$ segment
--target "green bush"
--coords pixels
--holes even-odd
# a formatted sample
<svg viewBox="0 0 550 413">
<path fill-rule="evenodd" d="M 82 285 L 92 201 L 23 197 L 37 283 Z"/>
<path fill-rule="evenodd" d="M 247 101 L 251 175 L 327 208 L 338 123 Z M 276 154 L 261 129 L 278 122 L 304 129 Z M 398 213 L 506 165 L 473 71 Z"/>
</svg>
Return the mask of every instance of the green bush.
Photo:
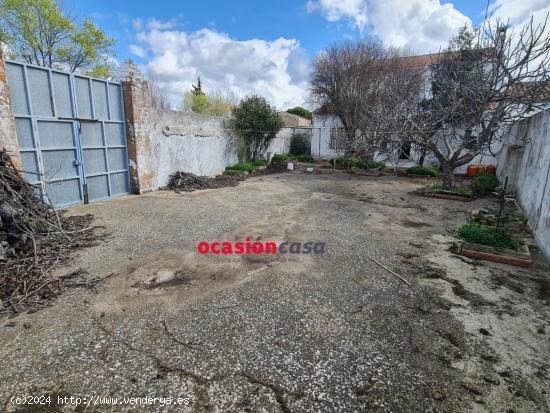
<svg viewBox="0 0 550 413">
<path fill-rule="evenodd" d="M 257 160 L 253 162 L 252 162 L 254 166 L 264 166 L 268 164 L 267 160 L 262 159 L 258 159 L 260 160 Z"/>
<path fill-rule="evenodd" d="M 463 195 L 472 195 L 472 191 L 470 187 L 466 186 L 456 186 L 452 191 L 458 194 Z"/>
<path fill-rule="evenodd" d="M 290 157 L 286 154 L 282 153 L 275 153 L 272 158 L 272 161 L 277 162 L 287 161 L 289 158 Z"/>
<path fill-rule="evenodd" d="M 359 161 L 360 160 L 356 157 L 352 156 L 339 156 L 341 157 L 337 157 L 329 159 L 330 166 L 335 165 L 339 167 L 353 167 L 357 165 Z"/>
<path fill-rule="evenodd" d="M 492 191 L 496 189 L 499 185 L 499 181 L 496 175 L 491 174 L 484 172 L 475 177 L 474 184 L 475 188 L 481 191 Z"/>
<path fill-rule="evenodd" d="M 250 172 L 254 171 L 255 167 L 254 164 L 253 164 L 249 162 L 242 162 L 244 163 L 240 163 L 227 167 L 226 170 L 230 170 L 245 171 Z"/>
<path fill-rule="evenodd" d="M 485 227 L 477 223 L 468 223 L 465 224 L 457 230 L 457 236 L 467 242 L 492 246 L 500 249 L 504 248 L 515 249 L 518 247 L 518 243 L 507 230 L 500 228 L 498 229 Z"/>
<path fill-rule="evenodd" d="M 296 156 L 310 154 L 311 151 L 309 138 L 303 134 L 294 134 L 291 139 L 289 154 Z"/>
<path fill-rule="evenodd" d="M 287 112 L 293 114 L 303 117 L 307 119 L 312 120 L 313 114 L 308 110 L 302 107 L 293 107 L 295 108 L 288 109 Z"/>
<path fill-rule="evenodd" d="M 312 162 L 314 159 L 311 155 L 307 154 L 302 154 L 304 155 L 299 155 L 297 158 L 298 161 L 305 162 Z"/>
<path fill-rule="evenodd" d="M 360 160 L 357 164 L 356 166 L 363 169 L 382 169 L 386 166 L 384 162 L 380 162 L 373 160 Z"/>
<path fill-rule="evenodd" d="M 424 175 L 436 177 L 439 176 L 439 171 L 434 167 L 430 166 L 424 167 L 414 166 L 407 169 L 407 172 L 411 174 Z"/>
<path fill-rule="evenodd" d="M 470 187 L 466 186 L 458 186 L 448 191 L 453 192 L 454 192 L 461 195 L 472 195 L 472 191 Z M 442 183 L 436 183 L 432 185 L 427 189 L 436 190 L 445 190 L 445 189 Z"/>
</svg>

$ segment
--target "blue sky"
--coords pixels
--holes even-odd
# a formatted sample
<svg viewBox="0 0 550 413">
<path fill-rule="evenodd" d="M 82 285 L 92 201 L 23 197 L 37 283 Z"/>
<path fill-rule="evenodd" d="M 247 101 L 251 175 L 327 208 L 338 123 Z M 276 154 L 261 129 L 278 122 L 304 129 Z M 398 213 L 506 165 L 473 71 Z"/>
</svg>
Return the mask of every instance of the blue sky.
<svg viewBox="0 0 550 413">
<path fill-rule="evenodd" d="M 286 0 L 273 1 L 215 0 L 192 1 L 188 0 L 150 1 L 64 0 L 65 8 L 82 18 L 90 17 L 111 36 L 117 39 L 117 60 L 122 61 L 130 57 L 140 65 L 146 76 L 152 77 L 169 96 L 173 104 L 177 105 L 184 91 L 190 89 L 192 82 L 200 75 L 207 92 L 231 93 L 240 96 L 252 93 L 262 94 L 273 104 L 280 108 L 307 103 L 307 79 L 311 59 L 321 50 L 333 42 L 373 35 L 388 44 L 403 47 L 415 53 L 435 52 L 444 45 L 457 29 L 465 24 L 479 24 L 484 18 L 484 2 L 472 0 L 443 1 L 435 0 Z M 550 0 L 493 0 L 491 7 L 499 17 L 510 18 L 512 24 L 520 24 L 532 14 L 539 16 L 550 11 Z"/>
</svg>

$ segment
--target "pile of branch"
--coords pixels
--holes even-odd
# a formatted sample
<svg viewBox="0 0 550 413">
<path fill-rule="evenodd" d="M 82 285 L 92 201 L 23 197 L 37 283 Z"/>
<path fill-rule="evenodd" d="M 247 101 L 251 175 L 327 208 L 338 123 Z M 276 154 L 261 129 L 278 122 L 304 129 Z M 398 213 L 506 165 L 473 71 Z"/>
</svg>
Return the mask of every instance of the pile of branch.
<svg viewBox="0 0 550 413">
<path fill-rule="evenodd" d="M 176 172 L 169 177 L 167 188 L 176 192 L 190 192 L 196 190 L 218 188 L 238 185 L 239 181 L 244 180 L 243 176 L 225 175 L 217 176 L 213 178 L 202 176 L 198 176 L 194 174 L 186 172 Z"/>
<path fill-rule="evenodd" d="M 40 200 L 31 186 L 15 168 L 5 150 L 0 152 L 0 314 L 16 313 L 26 309 L 38 309 L 60 293 L 63 286 L 63 280 L 53 276 L 52 271 L 56 265 L 68 261 L 72 250 L 79 247 L 94 245 L 97 236 L 90 225 L 93 220 L 93 215 L 66 217 L 58 213 L 50 206 Z"/>
</svg>

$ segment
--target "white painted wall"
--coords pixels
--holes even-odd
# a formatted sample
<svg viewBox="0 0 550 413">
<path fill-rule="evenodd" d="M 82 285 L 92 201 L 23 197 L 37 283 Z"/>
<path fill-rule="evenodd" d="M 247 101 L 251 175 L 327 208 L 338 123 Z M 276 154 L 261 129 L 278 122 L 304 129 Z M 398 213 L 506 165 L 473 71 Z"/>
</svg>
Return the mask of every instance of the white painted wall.
<svg viewBox="0 0 550 413">
<path fill-rule="evenodd" d="M 336 116 L 324 116 L 314 115 L 312 126 L 312 156 L 317 159 L 327 159 L 338 155 L 337 151 L 329 148 L 330 138 L 330 131 L 332 128 L 343 127 L 341 120 Z M 497 158 L 492 154 L 498 154 L 502 146 L 500 142 L 495 142 L 492 146 L 491 150 L 477 156 L 468 164 L 459 167 L 455 169 L 455 173 L 466 173 L 468 165 L 472 164 L 497 165 Z M 411 151 L 411 159 L 399 159 L 398 168 L 407 168 L 416 165 L 421 155 L 413 149 Z M 424 164 L 426 165 L 438 163 L 436 158 L 432 155 L 428 154 L 425 159 Z M 377 161 L 384 161 L 389 165 L 391 162 L 380 156 L 374 156 Z M 444 150 L 444 145 L 442 141 L 440 147 Z"/>
<path fill-rule="evenodd" d="M 214 176 L 222 173 L 226 167 L 238 163 L 237 145 L 229 130 L 224 127 L 224 118 L 171 110 L 154 110 L 149 119 L 148 138 L 139 152 L 138 163 L 152 174 L 154 190 L 166 185 L 170 175 L 178 171 L 190 172 L 202 176 Z M 271 143 L 268 151 L 272 153 L 279 152 L 288 152 L 291 138 L 294 128 L 283 128 Z"/>
<path fill-rule="evenodd" d="M 534 231 L 537 243 L 548 260 L 550 260 L 550 108 L 514 125 L 504 139 L 503 149 L 497 165 L 497 173 L 502 183 L 507 175 L 509 179 L 508 189 L 515 193 L 519 204 L 528 216 L 530 224 Z"/>
</svg>

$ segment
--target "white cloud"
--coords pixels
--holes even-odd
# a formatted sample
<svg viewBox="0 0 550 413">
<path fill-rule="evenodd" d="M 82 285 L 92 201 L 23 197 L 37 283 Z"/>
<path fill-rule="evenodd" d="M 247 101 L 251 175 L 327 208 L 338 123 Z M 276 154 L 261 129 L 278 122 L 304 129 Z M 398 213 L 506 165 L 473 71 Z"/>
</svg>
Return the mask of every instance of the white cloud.
<svg viewBox="0 0 550 413">
<path fill-rule="evenodd" d="M 150 29 L 137 34 L 139 48 L 146 49 L 152 57 L 146 67 L 162 89 L 168 93 L 173 104 L 178 104 L 184 92 L 191 89 L 191 84 L 195 84 L 199 75 L 206 92 L 225 91 L 242 96 L 254 93 L 263 96 L 273 104 L 280 108 L 303 104 L 305 97 L 308 65 L 307 58 L 297 40 L 281 38 L 271 41 L 257 39 L 243 40 L 232 39 L 226 34 L 209 29 L 204 29 L 194 32 Z"/>
<path fill-rule="evenodd" d="M 143 23 L 142 19 L 138 18 L 132 20 L 132 27 L 136 30 L 142 30 L 143 28 Z"/>
<path fill-rule="evenodd" d="M 155 18 L 150 18 L 147 23 L 147 26 L 148 30 L 168 30 L 172 29 L 176 27 L 176 25 L 175 21 L 162 21 L 158 20 Z"/>
<path fill-rule="evenodd" d="M 465 24 L 471 25 L 471 20 L 456 9 L 451 3 L 441 4 L 439 0 L 387 0 L 383 2 L 376 0 L 309 0 L 307 4 L 308 12 L 319 11 L 328 21 L 351 21 L 356 28 L 362 30 L 368 28 L 385 43 L 394 46 L 403 47 L 417 53 L 428 52 L 435 52 L 445 45 L 452 36 Z"/>
<path fill-rule="evenodd" d="M 512 26 L 522 25 L 527 22 L 531 16 L 534 16 L 534 22 L 542 23 L 545 17 L 550 11 L 550 0 L 524 0 L 520 1 L 514 0 L 496 0 L 491 5 L 490 10 L 493 13 L 493 17 L 502 19 L 509 22 Z"/>
<path fill-rule="evenodd" d="M 369 16 L 373 31 L 382 41 L 393 46 L 402 47 L 418 53 L 436 52 L 447 45 L 448 41 L 465 25 L 472 26 L 471 19 L 455 9 L 451 3 L 441 4 L 439 0 L 389 0 L 383 3 L 372 1 Z"/>
<path fill-rule="evenodd" d="M 329 21 L 333 22 L 341 20 L 349 20 L 357 29 L 362 30 L 366 27 L 368 19 L 367 18 L 367 3 L 363 0 L 308 0 L 307 5 L 306 5 L 308 13 L 318 11 Z"/>
<path fill-rule="evenodd" d="M 129 49 L 132 54 L 141 58 L 143 58 L 146 56 L 146 52 L 145 49 L 139 46 L 133 44 L 129 46 Z"/>
</svg>

